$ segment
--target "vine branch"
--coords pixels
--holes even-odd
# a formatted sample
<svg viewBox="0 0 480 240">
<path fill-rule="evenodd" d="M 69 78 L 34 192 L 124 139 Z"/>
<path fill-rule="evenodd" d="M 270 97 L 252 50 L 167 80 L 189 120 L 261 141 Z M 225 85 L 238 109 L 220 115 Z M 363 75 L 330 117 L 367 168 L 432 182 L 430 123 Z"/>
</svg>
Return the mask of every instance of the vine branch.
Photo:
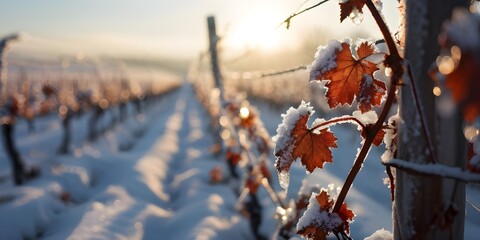
<svg viewBox="0 0 480 240">
<path fill-rule="evenodd" d="M 270 73 L 262 73 L 259 78 L 261 78 L 273 76 L 280 75 L 297 71 L 302 70 L 308 69 L 306 68 L 308 67 L 301 65 L 303 66 L 300 66 L 284 70 Z"/>
<path fill-rule="evenodd" d="M 310 131 L 326 126 L 334 125 L 340 123 L 350 123 L 353 121 L 357 124 L 365 131 L 367 130 L 367 127 L 360 121 L 357 118 L 353 117 L 340 117 L 331 119 L 330 120 L 317 125 L 311 128 Z"/>
<path fill-rule="evenodd" d="M 330 0 L 322 0 L 316 4 L 302 10 L 303 11 L 296 12 L 291 15 L 287 18 L 281 23 L 280 22 L 279 27 L 284 24 L 286 24 L 286 28 L 289 29 L 290 25 L 290 23 L 291 19 L 301 14 L 319 6 L 329 1 Z"/>
<path fill-rule="evenodd" d="M 381 129 L 384 122 L 393 104 L 396 94 L 397 87 L 400 82 L 403 72 L 402 59 L 396 47 L 395 41 L 394 41 L 386 24 L 380 14 L 371 0 L 365 0 L 366 4 L 368 8 L 375 20 L 383 35 L 388 48 L 390 55 L 386 57 L 385 63 L 392 68 L 393 73 L 388 91 L 387 99 L 384 105 L 377 121 L 372 128 L 370 132 L 367 133 L 366 139 L 355 161 L 353 166 L 348 175 L 334 205 L 333 212 L 338 212 L 340 209 L 352 184 L 361 168 L 376 135 Z"/>
</svg>

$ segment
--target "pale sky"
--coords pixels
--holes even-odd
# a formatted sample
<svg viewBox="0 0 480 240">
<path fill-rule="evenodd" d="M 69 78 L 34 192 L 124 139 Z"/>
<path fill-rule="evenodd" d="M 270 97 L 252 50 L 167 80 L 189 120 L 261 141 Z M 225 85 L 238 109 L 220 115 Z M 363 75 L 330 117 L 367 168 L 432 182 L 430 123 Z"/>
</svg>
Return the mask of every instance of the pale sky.
<svg viewBox="0 0 480 240">
<path fill-rule="evenodd" d="M 339 25 L 339 9 L 337 0 L 333 0 L 292 20 L 291 30 L 286 31 L 284 27 L 277 28 L 278 24 L 299 7 L 306 0 L 247 0 L 237 1 L 215 0 L 78 0 L 0 0 L 0 36 L 15 32 L 21 32 L 24 39 L 12 46 L 12 50 L 45 54 L 55 52 L 66 54 L 81 51 L 88 55 L 132 56 L 137 57 L 145 56 L 154 58 L 159 57 L 167 57 L 192 58 L 207 49 L 206 16 L 215 15 L 219 34 L 224 35 L 226 48 L 237 49 L 253 46 L 275 49 L 281 48 L 295 48 L 299 41 L 306 33 L 324 28 L 338 37 L 346 36 L 353 31 L 366 31 L 379 38 L 380 34 L 365 6 L 365 22 L 358 26 L 348 19 Z M 398 25 L 397 0 L 384 0 L 383 10 L 393 33 Z M 309 6 L 318 2 L 311 0 L 304 5 Z"/>
</svg>

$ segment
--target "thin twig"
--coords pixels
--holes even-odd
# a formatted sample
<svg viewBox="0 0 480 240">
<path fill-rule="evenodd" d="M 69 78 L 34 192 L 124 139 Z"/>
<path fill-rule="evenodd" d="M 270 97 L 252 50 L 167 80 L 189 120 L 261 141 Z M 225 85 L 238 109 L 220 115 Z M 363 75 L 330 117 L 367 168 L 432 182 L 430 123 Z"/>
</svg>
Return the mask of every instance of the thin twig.
<svg viewBox="0 0 480 240">
<path fill-rule="evenodd" d="M 423 111 L 420 101 L 415 83 L 411 69 L 411 65 L 407 62 L 407 70 L 409 78 L 411 85 L 412 94 L 414 99 L 416 109 L 420 117 L 420 121 L 422 126 L 422 131 L 427 143 L 427 146 L 429 150 L 430 154 L 430 162 L 432 163 L 436 163 L 437 161 L 436 153 L 434 150 L 433 144 L 432 142 L 432 138 L 427 128 L 426 123 L 426 118 Z"/>
<path fill-rule="evenodd" d="M 322 1 L 303 10 L 295 13 L 291 15 L 281 23 L 279 25 L 277 28 L 284 24 L 286 24 L 286 28 L 289 29 L 290 25 L 290 23 L 291 19 L 301 14 L 319 6 L 329 1 L 330 0 L 322 0 Z M 304 4 L 303 2 L 302 6 Z"/>
<path fill-rule="evenodd" d="M 319 128 L 331 125 L 333 125 L 341 123 L 350 123 L 353 121 L 357 124 L 365 131 L 367 130 L 367 127 L 360 121 L 355 117 L 340 117 L 331 119 L 330 120 L 319 124 L 311 128 L 310 131 L 312 131 Z"/>
<path fill-rule="evenodd" d="M 301 65 L 303 66 L 300 66 L 284 70 L 270 73 L 262 73 L 259 78 L 261 78 L 273 76 L 280 75 L 297 71 L 302 70 L 306 70 L 307 68 L 308 67 Z"/>
</svg>

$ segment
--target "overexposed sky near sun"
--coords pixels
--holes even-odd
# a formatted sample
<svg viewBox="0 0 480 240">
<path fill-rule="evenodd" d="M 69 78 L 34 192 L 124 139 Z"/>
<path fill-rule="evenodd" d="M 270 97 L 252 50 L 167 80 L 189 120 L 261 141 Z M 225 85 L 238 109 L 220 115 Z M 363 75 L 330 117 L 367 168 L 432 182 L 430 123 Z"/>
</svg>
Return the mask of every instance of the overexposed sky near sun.
<svg viewBox="0 0 480 240">
<path fill-rule="evenodd" d="M 245 0 L 239 1 L 217 0 L 88 0 L 75 1 L 55 0 L 24 0 L 18 1 L 0 0 L 0 36 L 15 32 L 23 32 L 23 40 L 15 45 L 24 51 L 65 53 L 82 51 L 88 54 L 95 54 L 117 56 L 132 56 L 192 58 L 207 48 L 206 17 L 213 14 L 216 18 L 218 33 L 224 36 L 224 47 L 239 50 L 248 47 L 255 47 L 274 50 L 280 48 L 294 48 L 306 33 L 324 28 L 338 37 L 345 36 L 352 31 L 364 31 L 376 36 L 380 35 L 369 13 L 365 10 L 365 22 L 358 26 L 347 20 L 340 24 L 338 1 L 332 0 L 323 5 L 292 20 L 291 29 L 287 31 L 284 27 L 277 28 L 280 22 L 298 8 L 305 0 Z M 396 11 L 397 0 L 384 0 L 384 13 L 393 31 L 397 31 L 398 15 Z M 310 0 L 304 6 L 314 5 L 318 1 Z"/>
</svg>

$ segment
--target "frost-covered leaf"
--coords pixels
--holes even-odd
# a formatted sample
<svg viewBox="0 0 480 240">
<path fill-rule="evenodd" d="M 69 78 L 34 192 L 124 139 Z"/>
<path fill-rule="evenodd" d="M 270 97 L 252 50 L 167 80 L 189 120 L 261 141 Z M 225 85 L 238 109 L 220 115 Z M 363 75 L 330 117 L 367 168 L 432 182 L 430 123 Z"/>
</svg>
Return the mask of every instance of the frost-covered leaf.
<svg viewBox="0 0 480 240">
<path fill-rule="evenodd" d="M 298 109 L 291 108 L 283 115 L 283 120 L 277 130 L 277 135 L 273 138 L 276 143 L 275 152 L 277 159 L 275 164 L 278 171 L 281 172 L 288 172 L 292 163 L 298 158 L 301 158 L 302 163 L 310 173 L 316 168 L 323 168 L 323 164 L 326 162 L 332 162 L 332 154 L 330 148 L 337 147 L 336 143 L 336 139 L 332 132 L 329 132 L 328 129 L 323 129 L 319 131 L 307 127 L 308 120 L 313 111 L 309 104 L 302 102 Z"/>
<path fill-rule="evenodd" d="M 324 239 L 332 232 L 349 231 L 349 223 L 353 221 L 354 213 L 350 210 L 346 204 L 343 204 L 339 212 L 339 213 L 331 213 L 334 203 L 334 201 L 324 188 L 320 193 L 311 195 L 307 209 L 299 220 L 297 226 L 298 233 L 305 237 L 316 239 Z"/>
<path fill-rule="evenodd" d="M 321 240 L 325 240 L 329 233 L 326 231 L 314 226 L 309 226 L 297 231 L 297 234 L 307 237 L 310 239 Z"/>
<path fill-rule="evenodd" d="M 347 203 L 343 203 L 338 213 L 343 222 L 344 228 L 344 229 L 348 234 L 350 233 L 349 224 L 349 223 L 353 221 L 353 219 L 355 216 L 354 212 L 350 209 L 348 207 Z"/>
<path fill-rule="evenodd" d="M 358 12 L 363 13 L 362 9 L 365 4 L 365 0 L 344 0 L 339 3 L 341 9 L 340 20 L 341 22 L 352 13 L 356 9 Z"/>
<path fill-rule="evenodd" d="M 357 96 L 357 100 L 359 104 L 358 106 L 361 112 L 363 113 L 367 112 L 371 110 L 373 106 L 380 106 L 384 95 L 386 91 L 386 86 L 384 82 L 375 79 L 371 76 L 366 75 L 362 80 L 360 84 L 360 90 Z"/>
<path fill-rule="evenodd" d="M 332 199 L 331 200 L 329 195 L 326 191 L 322 191 L 321 193 L 316 196 L 316 200 L 317 200 L 320 206 L 320 209 L 325 211 L 329 211 L 333 206 L 334 205 L 334 201 Z"/>
<path fill-rule="evenodd" d="M 335 48 L 335 43 L 328 43 L 334 47 L 326 48 L 335 50 L 325 51 L 328 54 L 333 54 L 330 56 L 328 55 L 316 56 L 323 60 L 316 60 L 310 69 L 311 73 L 311 78 L 317 80 L 330 80 L 326 85 L 328 89 L 326 96 L 328 100 L 329 107 L 333 108 L 339 105 L 347 104 L 351 105 L 356 95 L 359 96 L 361 89 L 361 83 L 364 75 L 371 76 L 378 69 L 377 64 L 371 62 L 367 60 L 368 57 L 374 54 L 375 47 L 367 42 L 364 42 L 360 44 L 356 51 L 358 58 L 353 57 L 350 48 L 350 43 L 341 43 L 341 48 Z M 317 69 L 323 67 L 329 70 L 321 69 Z M 376 95 L 373 92 L 368 95 Z M 378 90 L 383 89 L 378 86 Z M 371 90 L 377 89 L 376 87 Z"/>
</svg>

